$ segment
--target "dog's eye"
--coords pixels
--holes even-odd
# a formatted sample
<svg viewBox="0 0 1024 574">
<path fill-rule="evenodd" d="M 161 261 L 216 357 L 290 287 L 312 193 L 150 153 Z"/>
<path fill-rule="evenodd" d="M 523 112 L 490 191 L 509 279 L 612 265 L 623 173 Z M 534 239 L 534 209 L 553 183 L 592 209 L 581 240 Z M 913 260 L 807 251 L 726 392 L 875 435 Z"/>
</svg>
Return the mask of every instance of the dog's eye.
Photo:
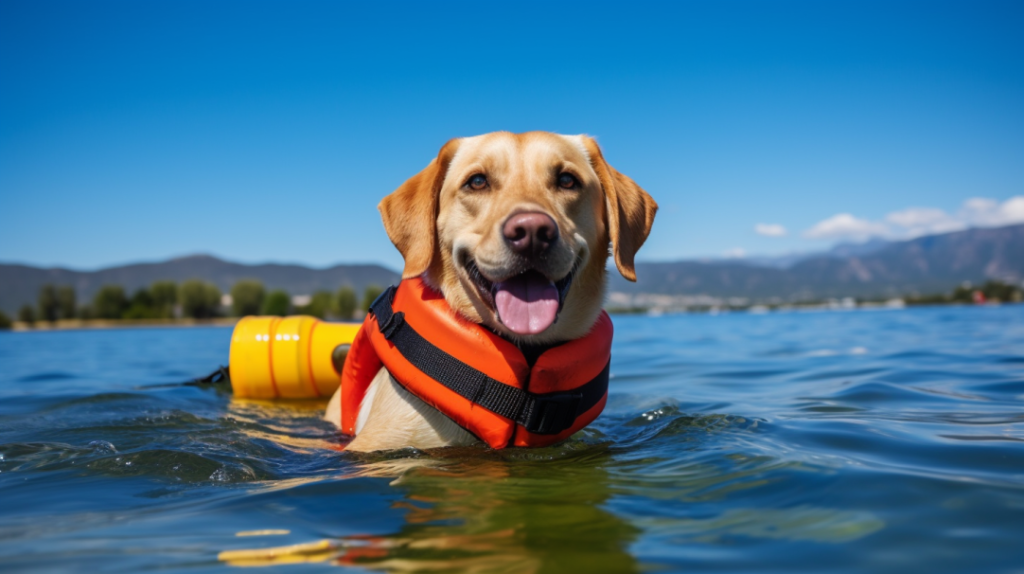
<svg viewBox="0 0 1024 574">
<path fill-rule="evenodd" d="M 570 174 L 566 173 L 561 173 L 558 177 L 557 183 L 560 188 L 565 189 L 572 189 L 577 188 L 579 184 L 576 178 Z"/>
<path fill-rule="evenodd" d="M 482 174 L 475 174 L 469 178 L 466 185 L 471 189 L 477 191 L 483 190 L 488 187 L 488 181 L 486 177 Z"/>
</svg>

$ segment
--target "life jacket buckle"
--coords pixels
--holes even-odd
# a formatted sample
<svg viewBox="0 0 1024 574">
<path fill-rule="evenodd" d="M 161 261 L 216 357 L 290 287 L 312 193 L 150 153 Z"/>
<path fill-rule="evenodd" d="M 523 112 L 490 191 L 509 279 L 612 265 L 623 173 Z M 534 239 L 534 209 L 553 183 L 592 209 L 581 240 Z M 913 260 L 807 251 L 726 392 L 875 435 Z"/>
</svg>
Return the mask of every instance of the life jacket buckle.
<svg viewBox="0 0 1024 574">
<path fill-rule="evenodd" d="M 522 423 L 526 430 L 534 434 L 557 434 L 571 427 L 576 419 L 579 406 L 583 396 L 581 392 L 571 392 L 567 393 L 555 393 L 543 395 L 534 395 L 533 405 Z"/>
<path fill-rule="evenodd" d="M 404 312 L 396 312 L 387 317 L 386 321 L 379 326 L 380 331 L 387 340 L 391 340 L 392 337 L 397 329 L 401 327 L 404 322 L 405 315 Z"/>
<path fill-rule="evenodd" d="M 394 312 L 392 306 L 396 286 L 390 286 L 379 295 L 373 302 L 370 307 L 369 312 L 376 317 L 380 331 L 387 340 L 391 339 L 395 332 L 404 322 L 405 312 Z"/>
</svg>

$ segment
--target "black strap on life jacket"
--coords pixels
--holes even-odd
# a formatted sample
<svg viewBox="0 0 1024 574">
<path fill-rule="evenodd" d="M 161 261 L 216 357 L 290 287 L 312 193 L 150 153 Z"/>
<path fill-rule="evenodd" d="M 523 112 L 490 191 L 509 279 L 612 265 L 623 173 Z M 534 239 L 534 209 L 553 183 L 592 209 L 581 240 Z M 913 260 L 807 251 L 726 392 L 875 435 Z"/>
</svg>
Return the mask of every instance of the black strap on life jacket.
<svg viewBox="0 0 1024 574">
<path fill-rule="evenodd" d="M 371 305 L 370 312 L 375 315 L 380 331 L 412 365 L 429 377 L 474 403 L 494 413 L 514 421 L 535 434 L 557 434 L 571 427 L 578 417 L 597 404 L 605 395 L 608 389 L 610 361 L 594 379 L 571 391 L 540 394 L 531 393 L 496 380 L 460 361 L 424 338 L 405 321 L 403 312 L 394 312 L 392 305 L 396 286 L 390 286 Z"/>
</svg>

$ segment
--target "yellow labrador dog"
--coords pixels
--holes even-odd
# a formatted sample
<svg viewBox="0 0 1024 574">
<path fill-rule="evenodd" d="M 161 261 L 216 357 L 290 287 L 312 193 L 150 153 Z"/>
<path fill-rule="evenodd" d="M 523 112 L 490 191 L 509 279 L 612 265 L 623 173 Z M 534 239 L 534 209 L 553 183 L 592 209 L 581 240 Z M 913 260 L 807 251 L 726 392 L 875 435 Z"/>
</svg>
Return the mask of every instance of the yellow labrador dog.
<svg viewBox="0 0 1024 574">
<path fill-rule="evenodd" d="M 378 205 L 387 234 L 404 258 L 403 278 L 422 276 L 427 284 L 442 294 L 452 309 L 522 347 L 552 344 L 585 336 L 597 319 L 604 300 L 609 246 L 620 274 L 635 282 L 634 257 L 650 232 L 657 208 L 655 201 L 631 179 L 614 170 L 604 159 L 595 140 L 585 135 L 568 136 L 544 132 L 513 133 L 497 132 L 448 141 L 429 165 L 388 196 Z M 476 444 L 477 438 L 400 386 L 382 368 L 370 386 L 358 412 L 355 437 L 346 450 L 371 451 L 408 447 L 427 448 Z M 325 418 L 340 426 L 340 390 L 331 400 Z M 566 293 L 559 288 L 570 273 L 574 277 Z"/>
</svg>

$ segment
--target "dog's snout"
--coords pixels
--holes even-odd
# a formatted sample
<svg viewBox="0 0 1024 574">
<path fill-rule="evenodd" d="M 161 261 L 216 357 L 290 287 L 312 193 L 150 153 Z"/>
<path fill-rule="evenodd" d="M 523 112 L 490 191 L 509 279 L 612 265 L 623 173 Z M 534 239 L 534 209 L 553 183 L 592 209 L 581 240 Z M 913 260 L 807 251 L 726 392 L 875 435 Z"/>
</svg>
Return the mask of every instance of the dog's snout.
<svg viewBox="0 0 1024 574">
<path fill-rule="evenodd" d="M 507 242 L 516 253 L 527 256 L 540 254 L 547 250 L 558 240 L 559 234 L 558 226 L 549 215 L 539 212 L 526 212 L 516 214 L 507 219 L 503 226 L 503 234 Z"/>
</svg>

